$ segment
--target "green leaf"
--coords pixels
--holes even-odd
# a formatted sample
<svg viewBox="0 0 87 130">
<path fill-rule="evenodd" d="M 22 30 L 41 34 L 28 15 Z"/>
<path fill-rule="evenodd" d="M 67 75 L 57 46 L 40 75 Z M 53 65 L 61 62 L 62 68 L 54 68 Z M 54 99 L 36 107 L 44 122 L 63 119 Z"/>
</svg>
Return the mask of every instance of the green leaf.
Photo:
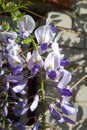
<svg viewBox="0 0 87 130">
<path fill-rule="evenodd" d="M 10 26 L 8 22 L 7 21 L 3 21 L 2 24 L 2 26 L 7 32 L 10 28 Z"/>
<path fill-rule="evenodd" d="M 23 41 L 25 44 L 29 45 L 31 42 L 32 41 L 30 37 L 29 37 Z"/>
<path fill-rule="evenodd" d="M 8 12 L 13 12 L 17 10 L 18 9 L 17 5 L 13 2 L 9 2 L 6 4 L 6 8 L 5 11 Z"/>
</svg>

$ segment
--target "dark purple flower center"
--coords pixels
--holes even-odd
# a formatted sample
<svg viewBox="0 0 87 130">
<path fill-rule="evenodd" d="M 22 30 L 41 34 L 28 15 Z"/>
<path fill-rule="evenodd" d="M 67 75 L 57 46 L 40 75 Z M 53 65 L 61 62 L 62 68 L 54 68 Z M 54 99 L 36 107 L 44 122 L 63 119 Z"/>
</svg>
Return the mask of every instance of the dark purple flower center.
<svg viewBox="0 0 87 130">
<path fill-rule="evenodd" d="M 24 31 L 20 33 L 20 37 L 24 39 L 28 38 L 28 32 L 26 31 Z"/>
<path fill-rule="evenodd" d="M 4 41 L 6 44 L 10 42 L 10 40 L 14 40 L 13 39 L 12 37 L 7 37 Z"/>
<path fill-rule="evenodd" d="M 35 64 L 32 70 L 34 73 L 35 74 L 37 74 L 39 72 L 40 66 L 37 64 Z"/>
<path fill-rule="evenodd" d="M 47 43 L 42 43 L 41 45 L 41 49 L 42 51 L 46 51 L 48 48 L 48 47 Z"/>
<path fill-rule="evenodd" d="M 53 70 L 49 70 L 48 73 L 48 77 L 53 80 L 54 80 L 56 76 L 56 72 Z"/>
<path fill-rule="evenodd" d="M 64 89 L 60 89 L 60 93 L 65 96 L 72 96 L 72 92 L 68 89 L 66 88 L 62 88 Z"/>
<path fill-rule="evenodd" d="M 22 70 L 23 70 L 23 66 L 19 64 L 20 65 L 18 65 L 14 68 L 12 70 L 12 74 L 15 75 L 21 74 Z"/>
<path fill-rule="evenodd" d="M 7 49 L 6 49 L 2 51 L 2 55 L 4 56 L 8 54 L 9 53 Z"/>
<path fill-rule="evenodd" d="M 60 66 L 67 66 L 69 64 L 68 60 L 64 59 L 62 59 L 60 63 Z"/>
<path fill-rule="evenodd" d="M 53 25 L 50 26 L 50 27 L 53 33 L 55 33 L 57 30 L 57 26 Z"/>
</svg>

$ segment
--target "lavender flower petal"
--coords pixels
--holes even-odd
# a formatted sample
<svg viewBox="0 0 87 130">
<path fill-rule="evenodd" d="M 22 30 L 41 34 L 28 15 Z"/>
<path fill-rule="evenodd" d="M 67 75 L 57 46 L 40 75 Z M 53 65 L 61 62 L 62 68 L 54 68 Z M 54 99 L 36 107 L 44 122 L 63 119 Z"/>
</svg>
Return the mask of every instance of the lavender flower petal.
<svg viewBox="0 0 87 130">
<path fill-rule="evenodd" d="M 27 81 L 23 81 L 19 82 L 15 87 L 14 85 L 13 90 L 15 93 L 19 93 L 23 90 L 24 90 L 27 84 Z"/>
<path fill-rule="evenodd" d="M 39 96 L 37 94 L 34 98 L 34 99 L 31 105 L 30 104 L 30 109 L 32 112 L 37 108 L 39 100 Z"/>
<path fill-rule="evenodd" d="M 68 115 L 72 115 L 77 113 L 78 111 L 79 110 L 72 105 L 66 101 L 61 103 L 61 108 L 64 114 Z"/>
<path fill-rule="evenodd" d="M 15 127 L 19 129 L 17 130 L 25 130 L 26 129 L 25 125 L 22 124 L 24 123 L 18 122 L 14 124 Z"/>
<path fill-rule="evenodd" d="M 61 119 L 61 115 L 58 111 L 51 107 L 49 107 L 50 113 L 53 119 L 57 120 L 56 121 Z"/>
<path fill-rule="evenodd" d="M 18 64 L 15 68 L 12 69 L 12 75 L 16 75 L 21 74 L 21 73 L 23 69 L 23 65 L 22 64 Z"/>
<path fill-rule="evenodd" d="M 63 116 L 64 120 L 68 123 L 72 124 L 76 124 L 76 122 L 69 118 L 65 116 Z"/>
<path fill-rule="evenodd" d="M 39 128 L 39 123 L 40 122 L 36 121 L 32 130 L 38 130 Z"/>
<path fill-rule="evenodd" d="M 33 18 L 29 15 L 24 15 L 26 16 L 23 16 L 20 20 L 17 25 L 21 32 L 23 32 L 28 31 L 29 33 L 29 34 L 33 32 L 31 31 L 33 31 L 35 27 L 35 23 Z"/>
</svg>

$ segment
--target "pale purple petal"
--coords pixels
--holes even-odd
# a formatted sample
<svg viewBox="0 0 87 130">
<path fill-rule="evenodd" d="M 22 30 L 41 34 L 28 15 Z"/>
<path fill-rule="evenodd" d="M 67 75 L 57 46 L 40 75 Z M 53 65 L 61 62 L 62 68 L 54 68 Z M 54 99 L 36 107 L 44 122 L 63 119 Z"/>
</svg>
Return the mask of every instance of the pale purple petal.
<svg viewBox="0 0 87 130">
<path fill-rule="evenodd" d="M 37 41 L 40 45 L 42 43 L 46 43 L 50 44 L 50 43 L 53 39 L 54 36 L 52 30 L 51 31 L 50 26 L 48 26 L 44 25 L 46 26 L 42 26 L 38 27 L 35 31 L 35 34 Z"/>
<path fill-rule="evenodd" d="M 9 55 L 8 56 L 8 62 L 13 69 L 14 67 L 15 69 L 16 65 L 21 64 L 21 60 L 19 56 Z"/>
<path fill-rule="evenodd" d="M 30 109 L 32 112 L 37 108 L 39 100 L 39 96 L 37 94 L 34 98 L 34 99 L 31 105 L 30 104 Z"/>
<path fill-rule="evenodd" d="M 19 64 L 14 68 L 12 70 L 12 75 L 16 75 L 21 74 L 21 73 L 23 69 L 23 64 Z"/>
<path fill-rule="evenodd" d="M 15 107 L 13 109 L 15 115 L 18 116 L 25 114 L 28 110 L 30 108 L 25 107 L 27 104 L 27 100 L 23 100 L 25 101 L 22 101 L 15 105 Z"/>
<path fill-rule="evenodd" d="M 65 122 L 64 118 L 60 118 L 62 119 L 56 121 L 59 123 L 60 123 L 60 124 Z"/>
<path fill-rule="evenodd" d="M 7 76 L 6 79 L 8 82 L 14 83 L 18 83 L 18 82 L 23 80 L 23 74 L 15 76 Z"/>
<path fill-rule="evenodd" d="M 0 76 L 3 76 L 4 74 L 4 70 L 1 70 L 0 72 Z"/>
<path fill-rule="evenodd" d="M 59 82 L 57 86 L 59 89 L 62 89 L 71 81 L 72 75 L 69 71 L 65 70 L 63 70 L 63 74 L 62 78 Z"/>
<path fill-rule="evenodd" d="M 6 105 L 4 108 L 3 116 L 6 117 L 7 117 L 8 113 L 8 109 Z"/>
<path fill-rule="evenodd" d="M 61 106 L 63 113 L 67 115 L 72 115 L 77 113 L 78 111 L 79 110 L 70 104 L 71 103 L 66 102 L 64 103 L 62 103 Z"/>
<path fill-rule="evenodd" d="M 27 84 L 27 81 L 20 81 L 20 83 L 19 81 L 17 85 L 13 87 L 13 90 L 15 93 L 19 93 L 24 90 Z"/>
<path fill-rule="evenodd" d="M 17 33 L 13 31 L 9 32 L 3 31 L 5 32 L 0 32 L 1 35 L 3 39 L 7 41 L 8 42 L 10 42 L 10 40 L 13 40 L 17 38 Z"/>
<path fill-rule="evenodd" d="M 27 32 L 32 33 L 33 29 L 34 31 L 35 26 L 35 22 L 33 18 L 29 15 L 24 15 L 26 16 L 23 16 L 20 20 L 17 25 L 21 32 L 29 31 Z"/>
<path fill-rule="evenodd" d="M 52 107 L 49 107 L 50 113 L 53 119 L 57 120 L 56 121 L 61 119 L 61 114 L 56 110 Z"/>
<path fill-rule="evenodd" d="M 38 130 L 39 128 L 39 123 L 40 122 L 36 121 L 32 130 Z"/>
<path fill-rule="evenodd" d="M 27 64 L 28 64 L 28 68 L 29 70 L 34 69 L 32 68 L 36 65 L 39 65 L 41 68 L 43 66 L 43 62 L 42 58 L 38 52 L 39 51 L 33 51 L 33 53 L 30 58 L 30 52 L 29 54 L 30 60 L 28 57 L 29 60 Z"/>
<path fill-rule="evenodd" d="M 76 122 L 69 118 L 65 116 L 63 116 L 64 120 L 68 123 L 72 124 L 76 124 Z"/>
<path fill-rule="evenodd" d="M 19 122 L 18 122 L 13 125 L 17 128 L 19 129 L 17 130 L 25 130 L 26 128 L 23 123 Z"/>
</svg>

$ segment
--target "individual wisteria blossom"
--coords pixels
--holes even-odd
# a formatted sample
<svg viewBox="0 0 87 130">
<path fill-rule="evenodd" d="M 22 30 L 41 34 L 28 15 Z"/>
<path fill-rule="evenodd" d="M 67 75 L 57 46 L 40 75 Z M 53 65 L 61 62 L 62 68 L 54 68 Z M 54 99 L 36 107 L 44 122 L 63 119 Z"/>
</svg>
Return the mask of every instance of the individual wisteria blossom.
<svg viewBox="0 0 87 130">
<path fill-rule="evenodd" d="M 72 104 L 70 104 L 68 100 L 69 100 L 68 97 L 63 97 L 63 99 L 61 99 L 60 105 L 61 103 L 61 108 L 64 114 L 68 115 L 72 115 L 77 113 L 78 111 L 77 107 L 76 109 Z"/>
<path fill-rule="evenodd" d="M 25 114 L 28 110 L 30 108 L 26 107 L 27 103 L 27 100 L 20 100 L 22 101 L 18 101 L 20 102 L 16 104 L 15 105 L 12 109 L 15 115 L 18 116 Z"/>
<path fill-rule="evenodd" d="M 34 99 L 31 105 L 30 104 L 30 109 L 32 112 L 37 108 L 39 101 L 39 96 L 37 95 L 35 95 Z"/>
<path fill-rule="evenodd" d="M 0 32 L 0 34 L 3 40 L 6 44 L 13 43 L 14 43 L 16 38 L 17 38 L 17 33 L 13 31 L 8 32 L 4 31 L 2 32 Z"/>
<path fill-rule="evenodd" d="M 58 111 L 53 107 L 55 106 L 50 105 L 49 108 L 51 116 L 57 123 L 61 123 L 65 122 L 73 124 L 75 124 L 77 123 L 62 113 Z"/>
<path fill-rule="evenodd" d="M 65 114 L 66 115 L 72 115 L 77 113 L 78 112 L 78 108 L 74 107 L 73 105 L 69 103 L 70 99 L 69 97 L 63 96 L 59 99 L 61 100 L 56 99 L 55 103 L 57 107 L 57 108 L 61 109 L 61 113 Z"/>
<path fill-rule="evenodd" d="M 30 52 L 27 54 L 27 64 L 28 68 L 31 72 L 31 76 L 36 75 L 39 71 L 41 67 L 42 69 L 43 65 L 43 60 L 38 51 L 33 51 L 32 55 Z"/>
<path fill-rule="evenodd" d="M 57 85 L 57 87 L 60 91 L 62 95 L 67 96 L 72 96 L 72 92 L 68 84 L 71 80 L 72 76 L 72 74 L 68 71 L 64 69 L 62 69 L 62 75 L 60 80 Z"/>
<path fill-rule="evenodd" d="M 59 66 L 60 63 L 58 58 L 56 54 L 54 52 L 50 52 L 45 59 L 44 66 L 45 70 L 47 71 L 48 77 L 52 79 L 53 80 L 56 78 L 57 74 L 57 70 Z"/>
<path fill-rule="evenodd" d="M 35 30 L 35 33 L 36 39 L 38 43 L 40 46 L 40 50 L 43 52 L 47 51 L 48 48 L 50 44 L 51 44 L 54 37 L 54 34 L 50 28 L 50 26 L 48 25 L 44 25 L 39 27 Z"/>
<path fill-rule="evenodd" d="M 17 25 L 20 31 L 20 36 L 24 39 L 26 39 L 33 31 L 35 27 L 35 22 L 33 18 L 29 15 L 26 15 L 22 17 L 19 21 Z"/>
</svg>

